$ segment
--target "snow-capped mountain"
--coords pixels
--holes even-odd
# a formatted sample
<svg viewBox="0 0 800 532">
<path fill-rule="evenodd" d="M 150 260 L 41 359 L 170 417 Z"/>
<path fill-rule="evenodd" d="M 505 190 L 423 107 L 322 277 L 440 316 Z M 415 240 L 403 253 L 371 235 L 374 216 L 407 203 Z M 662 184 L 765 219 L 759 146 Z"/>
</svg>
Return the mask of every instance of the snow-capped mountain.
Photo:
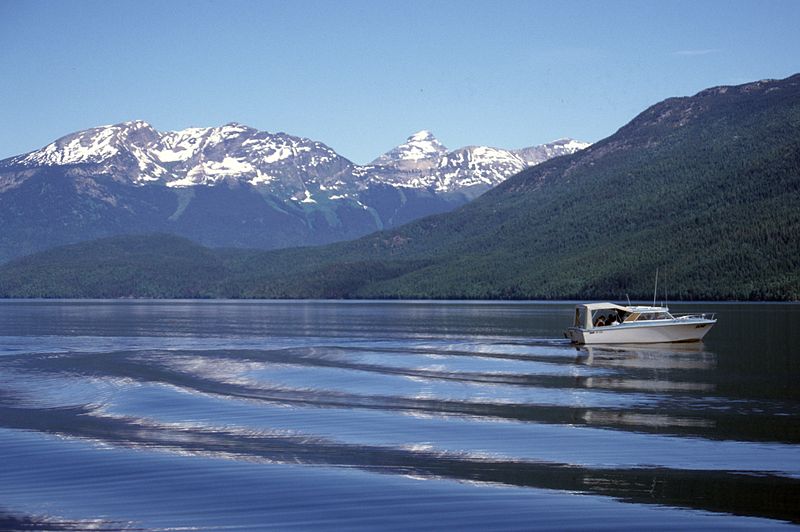
<svg viewBox="0 0 800 532">
<path fill-rule="evenodd" d="M 426 166 L 430 161 L 434 161 L 443 155 L 447 153 L 447 150 L 435 136 L 429 130 L 422 130 L 410 136 L 410 137 L 403 143 L 375 159 L 370 166 L 391 166 L 400 169 L 416 170 L 422 166 Z"/>
<path fill-rule="evenodd" d="M 589 146 L 589 144 L 571 139 L 563 139 L 547 144 L 515 150 L 511 150 L 482 146 L 470 146 L 450 151 L 429 131 L 423 130 L 409 137 L 406 142 L 375 159 L 370 165 L 357 170 L 360 174 L 369 176 L 373 181 L 414 188 L 430 188 L 441 193 L 458 191 L 478 195 L 524 169 L 557 156 L 570 154 Z"/>
<path fill-rule="evenodd" d="M 527 167 L 557 155 L 572 153 L 588 145 L 567 139 L 520 150 L 472 146 L 450 151 L 429 131 L 420 131 L 367 165 L 356 165 L 321 142 L 284 133 L 272 133 L 237 124 L 162 132 L 139 120 L 84 130 L 63 137 L 38 150 L 0 161 L 0 218 L 6 237 L 0 236 L 0 260 L 52 245 L 124 232 L 159 231 L 177 233 L 209 245 L 270 248 L 323 243 L 355 237 L 457 207 Z"/>
<path fill-rule="evenodd" d="M 218 127 L 190 128 L 179 131 L 159 133 L 144 121 L 134 121 L 95 128 L 65 136 L 39 150 L 0 163 L 0 167 L 17 166 L 26 167 L 81 165 L 96 174 L 108 174 L 135 185 L 154 183 L 176 188 L 200 185 L 214 185 L 230 181 L 243 182 L 256 186 L 271 185 L 289 195 L 300 193 L 304 196 L 306 182 L 328 182 L 351 170 L 353 164 L 322 143 L 281 133 L 270 133 L 234 123 Z"/>
<path fill-rule="evenodd" d="M 437 192 L 455 192 L 476 187 L 488 188 L 529 166 L 559 155 L 569 154 L 586 147 L 587 143 L 565 139 L 548 144 L 515 150 L 478 146 L 471 146 L 450 151 L 429 131 L 423 130 L 412 135 L 403 143 L 363 166 L 357 166 L 321 142 L 282 133 L 269 133 L 236 123 L 216 127 L 194 128 L 160 133 L 144 121 L 137 120 L 114 125 L 102 126 L 67 135 L 38 150 L 0 162 L 0 168 L 30 168 L 78 165 L 93 174 L 107 174 L 119 181 L 136 185 L 157 184 L 177 188 L 226 183 L 241 183 L 268 188 L 277 193 L 305 199 L 309 191 L 353 192 L 367 188 L 374 183 L 407 188 L 431 189 Z"/>
<path fill-rule="evenodd" d="M 528 166 L 532 166 L 538 164 L 555 157 L 571 154 L 588 147 L 590 143 L 578 141 L 573 139 L 565 138 L 546 144 L 519 149 L 512 152 L 523 159 Z"/>
<path fill-rule="evenodd" d="M 97 165 L 104 170 L 137 183 L 159 180 L 166 172 L 152 152 L 151 147 L 160 140 L 160 134 L 144 121 L 132 121 L 114 125 L 102 126 L 64 136 L 41 149 L 0 163 L 4 166 L 18 165 L 23 167 L 58 166 L 85 164 Z"/>
</svg>

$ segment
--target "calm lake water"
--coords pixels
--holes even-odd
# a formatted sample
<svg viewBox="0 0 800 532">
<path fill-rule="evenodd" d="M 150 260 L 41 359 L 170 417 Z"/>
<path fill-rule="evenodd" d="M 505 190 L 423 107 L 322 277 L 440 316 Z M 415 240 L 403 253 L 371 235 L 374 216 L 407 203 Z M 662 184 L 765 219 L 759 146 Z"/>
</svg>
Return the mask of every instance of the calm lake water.
<svg viewBox="0 0 800 532">
<path fill-rule="evenodd" d="M 576 348 L 561 338 L 573 312 L 571 303 L 128 301 L 1 301 L 0 306 L 0 528 L 9 529 L 377 529 L 601 529 L 778 528 L 800 523 L 800 304 L 673 304 L 673 311 L 716 311 L 720 321 L 701 345 Z"/>
</svg>

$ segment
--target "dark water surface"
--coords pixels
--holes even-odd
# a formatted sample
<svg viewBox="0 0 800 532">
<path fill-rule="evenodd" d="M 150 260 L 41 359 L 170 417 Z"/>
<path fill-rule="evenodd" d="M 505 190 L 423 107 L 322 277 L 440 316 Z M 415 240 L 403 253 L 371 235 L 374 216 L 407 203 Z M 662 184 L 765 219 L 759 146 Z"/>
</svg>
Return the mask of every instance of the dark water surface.
<svg viewBox="0 0 800 532">
<path fill-rule="evenodd" d="M 0 529 L 349 529 L 500 529 L 575 528 L 596 529 L 778 528 L 800 523 L 800 304 L 728 304 L 672 305 L 675 311 L 714 311 L 721 320 L 703 344 L 578 349 L 560 338 L 573 313 L 570 303 L 1 301 L 0 306 Z"/>
</svg>

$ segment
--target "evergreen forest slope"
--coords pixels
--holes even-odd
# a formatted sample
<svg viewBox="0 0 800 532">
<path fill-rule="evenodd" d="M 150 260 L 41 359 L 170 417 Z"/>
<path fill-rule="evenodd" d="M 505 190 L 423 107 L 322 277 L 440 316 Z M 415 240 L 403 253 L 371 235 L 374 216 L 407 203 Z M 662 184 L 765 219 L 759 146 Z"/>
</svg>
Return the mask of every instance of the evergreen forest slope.
<svg viewBox="0 0 800 532">
<path fill-rule="evenodd" d="M 653 277 L 657 267 L 665 277 L 670 299 L 731 299 L 796 300 L 800 295 L 800 74 L 790 78 L 708 89 L 690 97 L 668 99 L 647 109 L 615 134 L 575 154 L 557 158 L 523 171 L 460 209 L 355 240 L 319 248 L 299 248 L 268 252 L 242 252 L 196 249 L 186 256 L 190 264 L 206 265 L 209 270 L 191 274 L 199 283 L 171 280 L 138 262 L 115 263 L 107 241 L 49 251 L 9 263 L 0 269 L 0 294 L 7 296 L 101 296 L 127 272 L 137 281 L 126 284 L 129 296 L 407 298 L 601 298 L 651 298 Z M 81 261 L 80 275 L 99 280 L 91 285 L 66 278 L 58 272 L 77 271 L 76 263 Z M 150 236 L 153 247 L 164 246 L 164 236 Z"/>
</svg>

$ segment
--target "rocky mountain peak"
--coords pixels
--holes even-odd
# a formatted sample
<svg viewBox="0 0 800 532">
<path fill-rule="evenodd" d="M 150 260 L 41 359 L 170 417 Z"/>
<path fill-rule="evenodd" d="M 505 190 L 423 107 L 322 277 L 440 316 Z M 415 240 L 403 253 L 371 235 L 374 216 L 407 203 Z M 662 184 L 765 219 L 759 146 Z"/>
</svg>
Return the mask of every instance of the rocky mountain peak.
<svg viewBox="0 0 800 532">
<path fill-rule="evenodd" d="M 16 165 L 28 167 L 69 165 L 78 164 L 101 164 L 117 157 L 131 157 L 138 158 L 152 144 L 160 141 L 160 134 L 146 122 L 138 120 L 109 125 L 105 125 L 73 133 L 60 138 L 39 150 L 13 158 L 11 162 Z M 147 156 L 143 156 L 146 160 L 140 166 L 144 167 L 152 162 Z"/>
<path fill-rule="evenodd" d="M 407 138 L 405 142 L 396 147 L 377 158 L 370 164 L 377 165 L 391 165 L 409 163 L 413 165 L 425 160 L 436 160 L 448 151 L 446 147 L 428 130 L 420 130 Z"/>
<path fill-rule="evenodd" d="M 431 131 L 423 129 L 415 133 L 407 138 L 407 143 L 416 142 L 438 142 L 438 138 L 437 140 Z"/>
</svg>

